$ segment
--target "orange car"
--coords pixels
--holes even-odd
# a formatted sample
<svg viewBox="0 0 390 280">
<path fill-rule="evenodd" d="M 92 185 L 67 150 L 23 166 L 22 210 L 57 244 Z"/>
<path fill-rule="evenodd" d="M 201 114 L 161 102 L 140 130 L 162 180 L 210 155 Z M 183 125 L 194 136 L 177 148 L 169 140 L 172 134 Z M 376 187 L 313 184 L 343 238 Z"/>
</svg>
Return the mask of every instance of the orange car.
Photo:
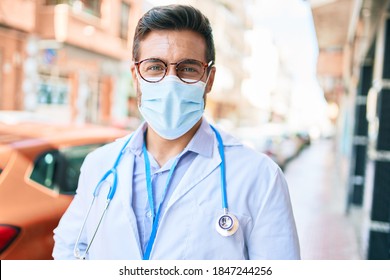
<svg viewBox="0 0 390 280">
<path fill-rule="evenodd" d="M 114 140 L 127 134 L 125 130 L 107 127 L 45 124 L 36 122 L 11 124 L 0 123 L 0 259 L 51 259 L 53 244 L 53 230 L 57 225 L 59 220 L 73 198 L 77 185 L 80 167 L 86 155 L 97 147 Z"/>
</svg>

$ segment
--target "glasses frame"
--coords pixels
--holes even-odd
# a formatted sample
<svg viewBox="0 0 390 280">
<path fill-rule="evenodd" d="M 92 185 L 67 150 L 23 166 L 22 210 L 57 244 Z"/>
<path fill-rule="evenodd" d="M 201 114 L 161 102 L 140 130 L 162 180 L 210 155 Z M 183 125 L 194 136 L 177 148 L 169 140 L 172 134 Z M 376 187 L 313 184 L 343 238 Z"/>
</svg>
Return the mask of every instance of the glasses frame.
<svg viewBox="0 0 390 280">
<path fill-rule="evenodd" d="M 166 76 L 168 72 L 168 67 L 171 65 L 177 66 L 175 68 L 176 72 L 176 76 L 183 82 L 187 84 L 194 84 L 198 82 L 203 78 L 205 73 L 206 73 L 206 69 L 207 69 L 213 65 L 213 61 L 212 60 L 207 63 L 205 63 L 195 59 L 183 59 L 177 62 L 173 63 L 168 63 L 158 58 L 147 58 L 140 61 L 134 63 L 136 66 L 137 71 L 141 78 L 145 81 L 149 83 L 157 83 L 163 80 Z M 190 61 L 199 62 L 203 67 L 203 72 L 201 76 L 197 81 L 193 82 L 189 82 L 184 80 L 179 76 L 177 75 L 178 71 L 177 65 L 185 61 Z M 161 79 L 154 81 L 150 81 L 145 79 L 140 72 L 139 68 L 141 63 L 148 60 L 157 60 L 162 62 L 165 66 L 165 70 L 164 74 L 161 78 Z"/>
</svg>

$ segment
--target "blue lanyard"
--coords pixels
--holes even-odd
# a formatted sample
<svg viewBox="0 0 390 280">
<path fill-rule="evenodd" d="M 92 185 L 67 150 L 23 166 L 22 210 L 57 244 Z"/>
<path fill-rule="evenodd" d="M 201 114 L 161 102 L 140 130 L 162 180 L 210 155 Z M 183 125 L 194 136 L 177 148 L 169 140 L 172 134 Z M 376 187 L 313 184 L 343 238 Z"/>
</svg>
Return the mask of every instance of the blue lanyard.
<svg viewBox="0 0 390 280">
<path fill-rule="evenodd" d="M 154 201 L 153 194 L 150 163 L 145 144 L 145 140 L 143 146 L 143 151 L 145 163 L 145 169 L 147 188 L 148 198 L 150 210 L 152 212 L 153 222 L 152 230 L 143 258 L 145 260 L 149 260 L 151 251 L 153 247 L 159 224 L 159 219 L 161 212 L 162 205 L 165 199 L 170 182 L 175 169 L 179 160 L 179 157 L 176 158 L 170 169 L 160 202 L 156 212 L 154 205 Z"/>
</svg>

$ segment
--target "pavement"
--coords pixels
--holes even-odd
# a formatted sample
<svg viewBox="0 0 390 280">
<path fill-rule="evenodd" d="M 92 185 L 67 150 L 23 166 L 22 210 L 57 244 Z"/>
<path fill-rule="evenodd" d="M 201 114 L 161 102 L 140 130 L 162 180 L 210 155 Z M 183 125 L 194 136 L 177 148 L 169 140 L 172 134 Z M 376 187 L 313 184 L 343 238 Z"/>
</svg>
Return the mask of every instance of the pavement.
<svg viewBox="0 0 390 280">
<path fill-rule="evenodd" d="M 284 170 L 289 187 L 300 242 L 302 259 L 307 260 L 356 260 L 363 259 L 360 247 L 360 237 L 355 223 L 351 216 L 346 214 L 346 202 L 347 186 L 345 174 L 348 174 L 346 164 L 338 157 L 333 140 L 317 140 L 308 147 L 303 150 L 296 158 L 291 161 Z"/>
</svg>

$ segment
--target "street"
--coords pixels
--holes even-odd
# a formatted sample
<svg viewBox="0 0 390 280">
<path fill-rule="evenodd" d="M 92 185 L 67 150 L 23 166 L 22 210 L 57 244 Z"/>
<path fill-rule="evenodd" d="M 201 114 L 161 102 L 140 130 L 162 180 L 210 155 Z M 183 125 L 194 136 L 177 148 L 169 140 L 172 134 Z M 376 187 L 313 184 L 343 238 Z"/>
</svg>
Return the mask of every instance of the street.
<svg viewBox="0 0 390 280">
<path fill-rule="evenodd" d="M 304 150 L 293 160 L 288 165 L 285 172 L 288 183 L 301 246 L 301 258 L 307 260 L 353 260 L 362 259 L 359 247 L 359 238 L 358 233 L 351 219 L 345 213 L 347 186 L 345 178 L 346 168 L 336 154 L 333 140 L 318 140 Z"/>
</svg>

